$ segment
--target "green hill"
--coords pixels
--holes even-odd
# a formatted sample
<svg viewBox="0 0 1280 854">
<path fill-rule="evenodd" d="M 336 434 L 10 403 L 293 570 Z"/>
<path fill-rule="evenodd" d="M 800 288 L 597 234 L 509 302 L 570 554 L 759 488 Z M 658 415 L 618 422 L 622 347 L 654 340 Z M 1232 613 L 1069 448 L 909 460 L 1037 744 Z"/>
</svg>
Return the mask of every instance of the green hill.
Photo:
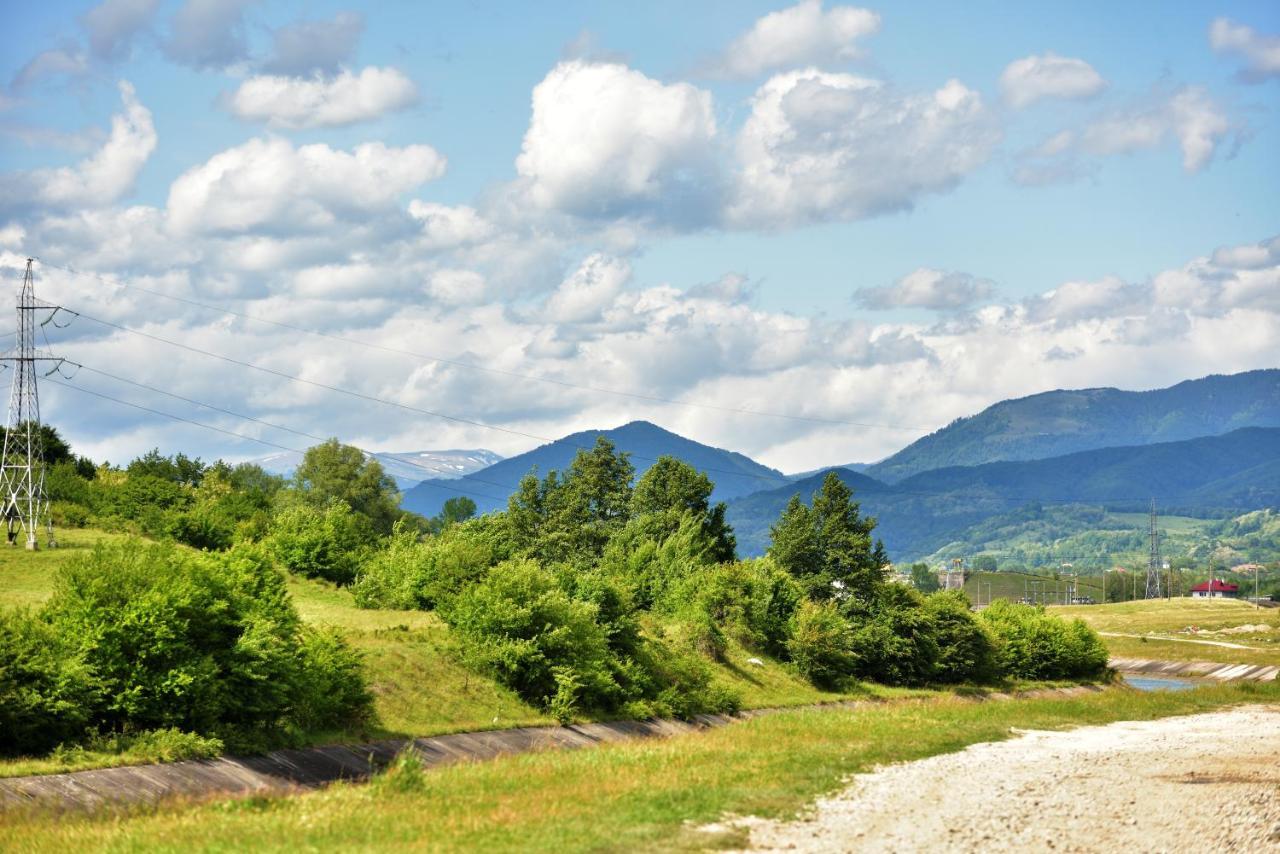
<svg viewBox="0 0 1280 854">
<path fill-rule="evenodd" d="M 1221 434 L 1246 426 L 1280 427 L 1280 370 L 1270 369 L 1186 381 L 1165 389 L 1137 392 L 1106 388 L 1052 391 L 998 403 L 973 416 L 960 419 L 864 470 L 866 474 L 886 482 L 898 482 L 919 473 L 947 466 L 970 466 L 1001 460 L 1033 460 L 1100 448 L 1178 441 Z"/>
<path fill-rule="evenodd" d="M 879 519 L 878 533 L 896 562 L 911 561 L 957 543 L 967 553 L 994 547 L 994 543 L 1016 541 L 1022 530 L 1034 532 L 1049 514 L 1041 536 L 1066 524 L 1069 535 L 1103 528 L 1103 511 L 1142 512 L 1154 495 L 1162 512 L 1203 518 L 1236 516 L 1242 511 L 1280 506 L 1280 429 L 1246 428 L 1224 435 L 1177 442 L 1093 450 L 1042 460 L 951 467 L 925 472 L 892 485 L 843 469 L 833 470 L 852 489 L 864 512 Z M 730 502 L 727 517 L 737 534 L 741 553 L 762 554 L 769 542 L 769 529 L 793 494 L 809 501 L 824 477 L 824 473 Z M 1099 555 L 1145 547 L 1127 524 L 1120 540 L 1090 548 Z"/>
</svg>

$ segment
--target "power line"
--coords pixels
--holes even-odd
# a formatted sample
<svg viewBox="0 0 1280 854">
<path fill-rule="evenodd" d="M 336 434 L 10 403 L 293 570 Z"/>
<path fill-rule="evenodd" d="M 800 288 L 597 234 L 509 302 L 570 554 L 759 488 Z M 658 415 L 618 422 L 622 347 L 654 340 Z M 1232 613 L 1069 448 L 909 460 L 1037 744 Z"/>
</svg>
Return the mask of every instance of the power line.
<svg viewBox="0 0 1280 854">
<path fill-rule="evenodd" d="M 106 377 L 110 379 L 207 409 L 313 440 L 323 442 L 330 438 L 272 422 L 249 415 L 230 410 L 153 386 L 132 380 L 89 366 L 73 363 L 78 368 Z M 448 470 L 414 460 L 410 460 L 384 452 L 371 451 L 346 441 L 346 444 L 369 456 L 375 457 L 414 467 L 433 474 L 451 474 Z M 490 481 L 468 475 L 469 480 L 495 486 L 502 489 L 514 489 L 518 486 Z M 484 496 L 497 500 L 500 496 Z"/>
<path fill-rule="evenodd" d="M 931 431 L 937 428 L 912 425 L 862 422 L 797 415 L 667 398 L 599 386 L 595 386 L 490 367 L 456 359 L 440 357 L 317 330 L 225 308 L 127 283 L 115 278 L 41 261 L 43 265 L 76 275 L 92 278 L 105 283 L 226 315 L 322 338 L 339 341 L 375 350 L 512 378 L 552 384 L 565 388 L 623 397 L 650 402 L 730 413 L 836 425 L 915 432 L 920 430 Z"/>
<path fill-rule="evenodd" d="M 179 342 L 86 314 L 80 313 L 81 318 L 118 330 L 181 349 L 265 373 L 290 381 L 304 384 L 367 401 L 397 408 L 417 414 L 433 417 L 547 443 L 553 443 L 562 440 L 500 426 L 413 406 L 360 392 L 300 377 L 270 368 Z M 745 472 L 703 468 L 704 472 L 786 483 L 791 481 L 784 476 L 761 475 Z M 654 462 L 655 458 L 632 453 L 633 458 Z M 582 450 L 592 450 L 586 446 L 572 445 Z"/>
<path fill-rule="evenodd" d="M 303 450 L 212 425 L 207 423 L 130 402 L 82 387 L 73 385 L 48 378 L 48 382 L 121 405 L 173 420 L 277 449 L 299 454 L 305 454 Z M 486 495 L 450 486 L 443 483 L 437 483 L 441 488 L 470 496 L 494 500 L 495 496 Z"/>
</svg>

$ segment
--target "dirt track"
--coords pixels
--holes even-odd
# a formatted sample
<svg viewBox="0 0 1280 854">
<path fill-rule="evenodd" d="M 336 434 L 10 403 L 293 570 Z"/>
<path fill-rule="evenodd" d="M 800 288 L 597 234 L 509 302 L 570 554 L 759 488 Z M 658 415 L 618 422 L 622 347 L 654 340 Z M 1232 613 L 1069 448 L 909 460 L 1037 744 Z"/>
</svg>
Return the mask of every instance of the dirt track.
<svg viewBox="0 0 1280 854">
<path fill-rule="evenodd" d="M 752 850 L 851 851 L 1197 851 L 1280 851 L 1280 706 L 1253 706 L 1222 712 L 1144 722 L 1124 722 L 1063 732 L 1027 732 L 1006 742 L 977 744 L 961 752 L 893 766 L 853 778 L 845 791 L 819 802 L 811 815 L 799 821 L 777 822 L 748 818 L 730 824 L 749 829 Z"/>
</svg>

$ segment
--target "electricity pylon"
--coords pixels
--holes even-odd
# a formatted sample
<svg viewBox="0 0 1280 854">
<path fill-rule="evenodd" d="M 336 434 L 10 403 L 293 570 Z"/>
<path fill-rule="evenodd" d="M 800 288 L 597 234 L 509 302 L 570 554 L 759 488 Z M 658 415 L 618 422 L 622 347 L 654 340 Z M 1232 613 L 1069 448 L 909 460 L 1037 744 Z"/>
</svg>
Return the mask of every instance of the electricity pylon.
<svg viewBox="0 0 1280 854">
<path fill-rule="evenodd" d="M 1157 526 L 1157 516 L 1155 498 L 1151 499 L 1149 524 L 1150 542 L 1149 562 L 1146 580 L 1145 599 L 1161 598 L 1161 585 L 1160 576 L 1162 569 L 1162 564 L 1159 547 L 1159 538 Z"/>
<path fill-rule="evenodd" d="M 14 371 L 0 467 L 0 496 L 8 543 L 14 546 L 22 536 L 26 549 L 37 549 L 37 531 L 43 521 L 50 547 L 56 546 L 45 483 L 44 453 L 36 369 L 36 362 L 61 361 L 35 347 L 36 312 L 58 309 L 35 298 L 32 268 L 33 259 L 27 259 L 26 271 L 17 304 L 16 348 L 2 359 L 11 365 Z"/>
</svg>

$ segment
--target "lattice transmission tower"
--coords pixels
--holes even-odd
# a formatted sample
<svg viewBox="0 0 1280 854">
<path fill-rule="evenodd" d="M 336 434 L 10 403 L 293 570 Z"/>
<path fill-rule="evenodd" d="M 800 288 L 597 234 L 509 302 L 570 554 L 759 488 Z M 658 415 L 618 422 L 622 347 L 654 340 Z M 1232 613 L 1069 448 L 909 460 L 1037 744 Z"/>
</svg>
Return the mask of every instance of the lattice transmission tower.
<svg viewBox="0 0 1280 854">
<path fill-rule="evenodd" d="M 1 359 L 14 369 L 0 468 L 0 496 L 8 543 L 15 546 L 21 538 L 28 550 L 37 549 L 37 532 L 42 525 L 47 531 L 49 547 L 56 546 L 45 483 L 44 449 L 37 380 L 37 362 L 62 362 L 36 347 L 36 313 L 40 311 L 57 311 L 57 307 L 35 298 L 32 266 L 34 259 L 28 259 L 17 303 L 17 325 L 15 348 Z"/>
<path fill-rule="evenodd" d="M 1159 546 L 1159 536 L 1157 526 L 1157 515 L 1155 499 L 1151 499 L 1149 524 L 1150 544 L 1149 561 L 1146 580 L 1145 599 L 1161 598 L 1161 581 L 1162 563 Z"/>
</svg>

